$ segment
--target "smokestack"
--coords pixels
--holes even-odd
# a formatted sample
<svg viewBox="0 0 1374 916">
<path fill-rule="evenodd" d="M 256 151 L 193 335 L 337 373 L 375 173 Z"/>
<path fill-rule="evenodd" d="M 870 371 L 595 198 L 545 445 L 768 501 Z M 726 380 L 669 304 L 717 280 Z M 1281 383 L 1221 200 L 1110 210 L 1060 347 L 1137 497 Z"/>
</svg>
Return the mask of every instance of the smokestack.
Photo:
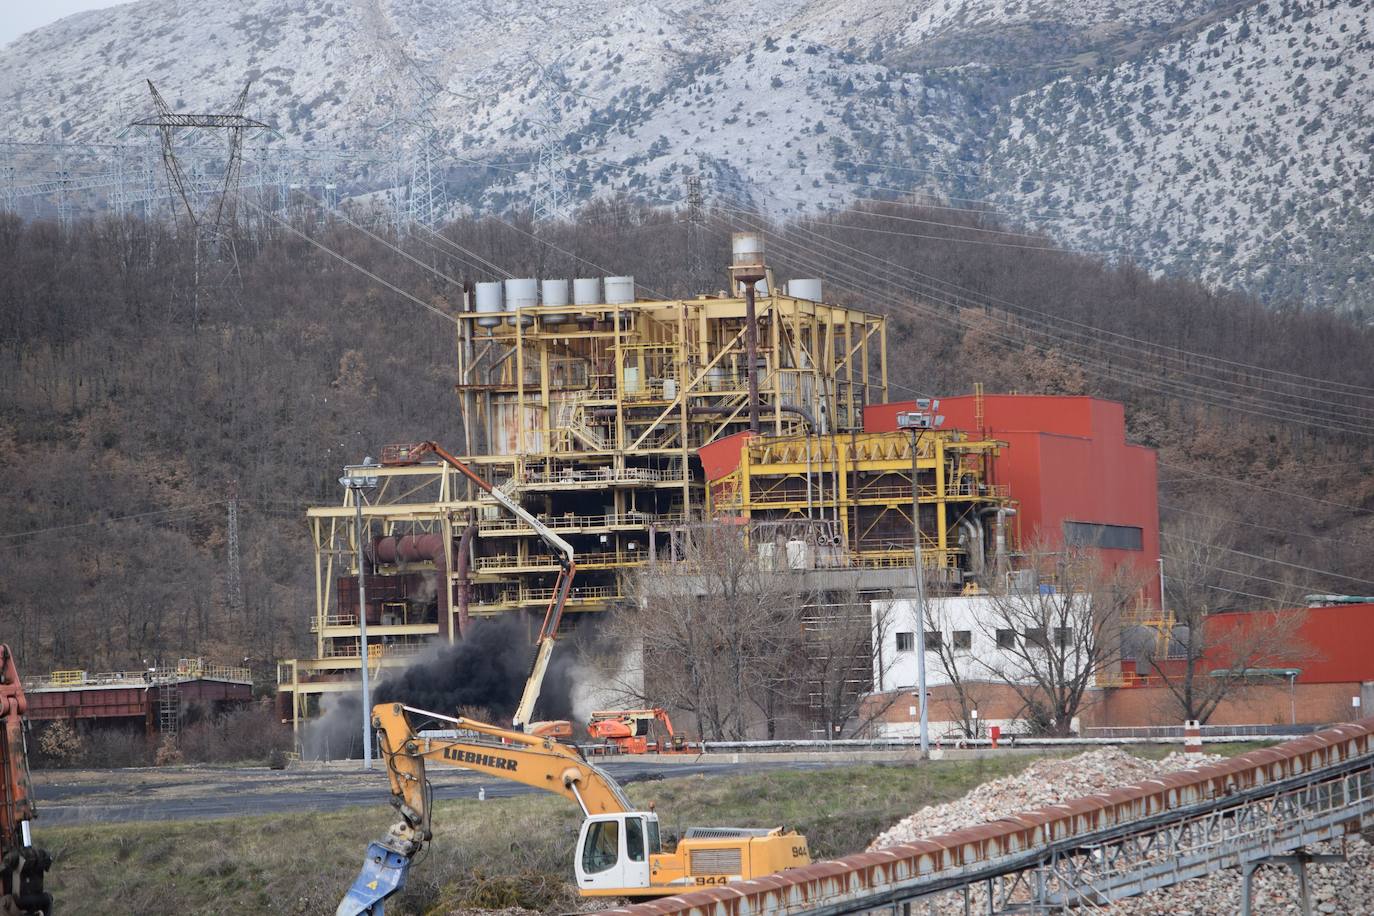
<svg viewBox="0 0 1374 916">
<path fill-rule="evenodd" d="M 747 365 L 749 430 L 756 434 L 760 431 L 758 377 L 757 324 L 755 306 L 755 283 L 767 276 L 764 260 L 762 238 L 756 233 L 733 233 L 732 240 L 732 260 L 730 271 L 734 282 L 744 285 L 746 358 Z"/>
</svg>

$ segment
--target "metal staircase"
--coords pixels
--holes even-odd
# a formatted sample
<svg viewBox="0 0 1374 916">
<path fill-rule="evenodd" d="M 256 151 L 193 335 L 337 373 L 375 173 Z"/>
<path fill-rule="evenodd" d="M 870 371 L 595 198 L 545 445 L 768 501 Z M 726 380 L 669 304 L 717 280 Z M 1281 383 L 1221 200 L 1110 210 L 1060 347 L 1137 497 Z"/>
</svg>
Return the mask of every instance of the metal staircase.
<svg viewBox="0 0 1374 916">
<path fill-rule="evenodd" d="M 168 679 L 158 685 L 159 729 L 162 734 L 175 737 L 179 733 L 180 717 L 180 696 L 179 683 L 174 679 Z"/>
</svg>

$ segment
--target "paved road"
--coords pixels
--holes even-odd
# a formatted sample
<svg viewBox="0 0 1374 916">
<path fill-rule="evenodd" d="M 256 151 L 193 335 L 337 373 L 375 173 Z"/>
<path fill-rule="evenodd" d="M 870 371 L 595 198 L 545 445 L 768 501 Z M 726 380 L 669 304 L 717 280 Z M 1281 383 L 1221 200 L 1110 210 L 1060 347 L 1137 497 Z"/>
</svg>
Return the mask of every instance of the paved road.
<svg viewBox="0 0 1374 916">
<path fill-rule="evenodd" d="M 362 805 L 385 809 L 390 795 L 382 772 L 362 773 L 357 762 L 279 771 L 262 768 L 226 769 L 196 767 L 97 771 L 40 771 L 33 774 L 41 824 L 62 825 L 158 820 L 200 820 L 300 811 L 330 811 Z M 643 780 L 705 774 L 741 774 L 777 770 L 813 770 L 846 765 L 846 761 L 804 762 L 691 763 L 649 763 L 624 760 L 601 764 L 623 785 Z M 436 799 L 475 798 L 480 787 L 489 799 L 539 792 L 535 788 L 461 772 L 430 768 Z"/>
</svg>

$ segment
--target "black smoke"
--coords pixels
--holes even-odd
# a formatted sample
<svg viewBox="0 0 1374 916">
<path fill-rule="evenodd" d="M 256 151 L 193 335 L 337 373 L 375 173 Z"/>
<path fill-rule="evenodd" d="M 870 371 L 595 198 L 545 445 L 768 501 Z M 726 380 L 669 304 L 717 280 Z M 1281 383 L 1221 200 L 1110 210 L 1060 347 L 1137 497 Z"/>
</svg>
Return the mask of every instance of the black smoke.
<svg viewBox="0 0 1374 916">
<path fill-rule="evenodd" d="M 372 704 L 395 702 L 446 715 L 457 715 L 460 708 L 489 709 L 494 724 L 508 728 L 529 674 L 535 651 L 523 620 L 513 615 L 475 621 L 462 641 L 427 654 L 401 672 L 388 675 L 372 688 Z M 360 691 L 329 695 L 322 716 L 306 727 L 303 750 L 307 759 L 361 758 L 362 717 Z M 572 700 L 573 670 L 577 654 L 570 641 L 555 648 L 535 709 L 534 720 L 572 718 Z"/>
<path fill-rule="evenodd" d="M 451 715 L 464 706 L 491 710 L 496 725 L 508 725 L 520 700 L 536 652 L 521 621 L 512 615 L 474 622 L 464 639 L 386 679 L 374 689 L 374 703 L 399 702 L 426 710 Z M 560 653 L 556 647 L 535 711 L 534 719 L 560 719 L 572 716 L 569 653 Z"/>
</svg>

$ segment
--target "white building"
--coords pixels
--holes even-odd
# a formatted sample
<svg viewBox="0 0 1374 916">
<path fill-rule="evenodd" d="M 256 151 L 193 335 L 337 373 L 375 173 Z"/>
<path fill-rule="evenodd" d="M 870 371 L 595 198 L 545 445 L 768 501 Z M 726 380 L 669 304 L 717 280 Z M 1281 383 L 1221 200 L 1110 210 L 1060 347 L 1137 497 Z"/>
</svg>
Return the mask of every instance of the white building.
<svg viewBox="0 0 1374 916">
<path fill-rule="evenodd" d="M 933 694 L 928 715 L 932 737 L 951 735 L 961 730 L 958 706 L 951 692 L 938 689 L 951 684 L 950 668 L 973 696 L 980 693 L 977 685 L 997 685 L 1001 690 L 982 689 L 981 694 L 1005 694 L 1005 682 L 1034 683 L 1033 670 L 1026 658 L 1026 647 L 1045 646 L 1044 652 L 1060 653 L 1070 677 L 1081 668 L 1073 622 L 1089 612 L 1084 604 L 1066 609 L 1064 595 L 1027 594 L 999 600 L 1019 602 L 1014 613 L 1006 613 L 992 596 L 984 595 L 930 598 L 925 638 L 927 687 Z M 874 692 L 909 692 L 911 699 L 899 698 L 896 713 L 878 726 L 881 733 L 890 736 L 908 736 L 917 734 L 918 708 L 917 610 L 913 599 L 873 600 L 874 630 Z M 986 716 L 979 719 L 982 727 L 999 726 L 1004 733 L 1022 731 L 1025 727 L 1014 718 Z M 902 705 L 908 708 L 907 721 L 900 714 Z"/>
</svg>

